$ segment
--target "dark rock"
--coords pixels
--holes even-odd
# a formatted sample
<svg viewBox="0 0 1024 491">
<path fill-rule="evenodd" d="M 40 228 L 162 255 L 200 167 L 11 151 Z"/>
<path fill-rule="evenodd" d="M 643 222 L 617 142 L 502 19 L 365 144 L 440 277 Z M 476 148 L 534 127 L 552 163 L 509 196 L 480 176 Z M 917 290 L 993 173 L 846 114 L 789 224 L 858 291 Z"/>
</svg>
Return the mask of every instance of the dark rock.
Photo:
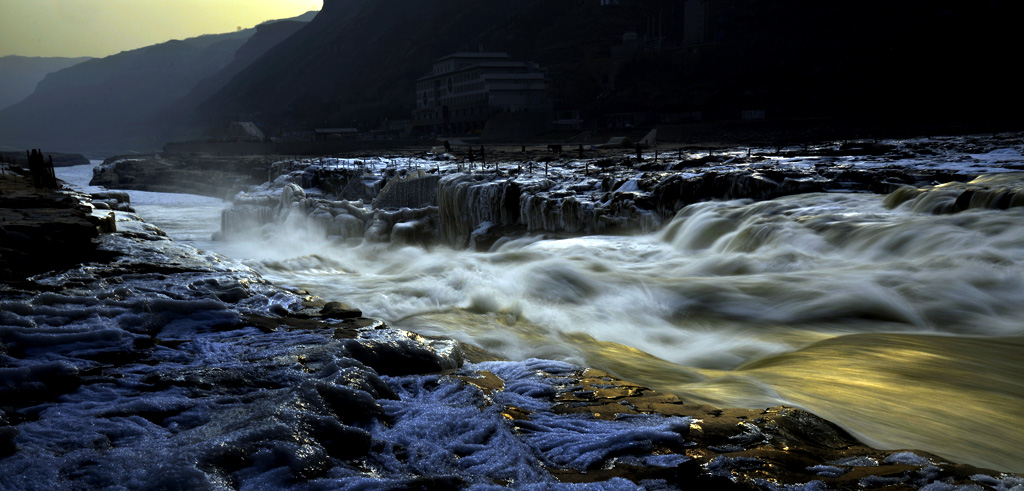
<svg viewBox="0 0 1024 491">
<path fill-rule="evenodd" d="M 397 491 L 457 491 L 467 488 L 467 483 L 462 478 L 455 476 L 425 476 L 415 478 L 394 488 Z"/>
<path fill-rule="evenodd" d="M 285 461 L 295 476 L 301 479 L 309 479 L 325 475 L 333 465 L 327 452 L 322 446 L 311 444 L 295 444 L 288 442 L 283 445 L 276 446 L 275 453 Z"/>
<path fill-rule="evenodd" d="M 347 367 L 339 370 L 333 381 L 336 385 L 343 385 L 358 390 L 366 392 L 376 399 L 385 398 L 383 399 L 398 400 L 399 398 L 391 388 L 377 374 L 370 370 L 363 368 L 351 367 Z"/>
<path fill-rule="evenodd" d="M 383 416 L 383 410 L 374 398 L 367 392 L 340 385 L 322 384 L 316 388 L 322 398 L 334 412 L 342 423 L 354 423 L 366 421 L 370 419 Z"/>
<path fill-rule="evenodd" d="M 29 405 L 42 401 L 50 401 L 61 395 L 74 391 L 81 385 L 82 380 L 77 370 L 72 366 L 58 362 L 49 362 L 36 364 L 25 368 L 0 368 L 0 379 L 3 383 L 0 387 L 0 399 L 4 405 L 17 407 Z"/>
<path fill-rule="evenodd" d="M 36 189 L 31 179 L 11 174 L 0 175 L 0 220 L 3 224 L 4 233 L 0 235 L 0 280 L 20 280 L 37 273 L 66 268 L 91 260 L 109 259 L 113 254 L 98 252 L 92 240 L 100 235 L 100 229 L 107 230 L 111 224 L 86 212 L 87 208 L 74 197 L 61 191 Z"/>
<path fill-rule="evenodd" d="M 15 440 L 19 433 L 19 432 L 16 428 L 9 426 L 0 426 L 0 458 L 14 454 L 16 452 L 17 448 Z"/>
<path fill-rule="evenodd" d="M 249 456 L 249 449 L 235 442 L 223 442 L 217 444 L 209 450 L 207 454 L 200 464 L 200 468 L 208 471 L 212 468 L 218 468 L 229 474 L 250 466 L 252 462 Z"/>
<path fill-rule="evenodd" d="M 357 318 L 362 316 L 361 310 L 352 307 L 342 302 L 328 302 L 320 309 L 321 316 L 334 319 L 346 319 Z"/>
<path fill-rule="evenodd" d="M 332 457 L 343 460 L 356 459 L 364 456 L 369 452 L 372 440 L 371 434 L 362 429 L 344 425 L 332 417 L 306 415 L 303 422 L 308 435 L 319 442 Z"/>
<path fill-rule="evenodd" d="M 953 207 L 953 212 L 958 212 L 966 210 L 970 208 L 973 199 L 976 193 L 977 192 L 973 190 L 969 189 L 959 195 L 956 200 Z"/>
<path fill-rule="evenodd" d="M 435 373 L 456 368 L 461 364 L 461 356 L 451 359 L 440 357 L 438 353 L 428 346 L 412 339 L 395 337 L 386 341 L 361 339 L 348 340 L 345 345 L 351 357 L 372 368 L 380 374 L 397 376 L 406 375 Z"/>
</svg>

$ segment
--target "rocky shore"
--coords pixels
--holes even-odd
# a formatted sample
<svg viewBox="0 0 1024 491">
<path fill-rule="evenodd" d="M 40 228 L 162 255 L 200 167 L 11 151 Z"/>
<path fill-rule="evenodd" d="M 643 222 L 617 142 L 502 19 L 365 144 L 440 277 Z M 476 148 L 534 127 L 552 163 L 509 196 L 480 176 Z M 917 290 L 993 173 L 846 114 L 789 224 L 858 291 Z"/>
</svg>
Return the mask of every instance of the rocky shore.
<svg viewBox="0 0 1024 491">
<path fill-rule="evenodd" d="M 98 169 L 91 184 L 111 189 L 134 190 L 173 193 L 188 193 L 220 198 L 229 198 L 242 189 L 265 182 L 270 164 L 279 157 L 257 156 L 171 155 L 136 155 L 107 158 Z"/>
<path fill-rule="evenodd" d="M 84 156 L 80 154 L 75 154 L 55 152 L 44 152 L 48 158 L 52 158 L 54 167 L 65 167 L 89 164 L 89 160 Z M 0 151 L 0 159 L 17 164 L 26 164 L 27 158 L 24 152 Z"/>
<path fill-rule="evenodd" d="M 3 176 L 1 253 L 5 265 L 0 301 L 0 488 L 13 489 L 104 487 L 218 489 L 262 487 L 308 489 L 1019 489 L 1024 478 L 954 463 L 924 452 L 870 449 L 827 421 L 793 408 L 721 409 L 692 404 L 592 369 L 546 360 L 500 361 L 473 347 L 391 328 L 348 306 L 270 284 L 252 270 L 225 258 L 176 243 L 137 216 L 125 211 L 92 211 L 88 196 L 65 191 L 40 192 L 17 176 Z M 307 198 L 284 184 L 294 197 L 273 206 L 299 207 Z M 281 174 L 325 179 L 313 169 Z M 356 217 L 360 206 L 348 201 L 341 206 Z M 790 179 L 797 188 L 824 184 Z M 363 190 L 381 183 L 363 179 Z"/>
</svg>

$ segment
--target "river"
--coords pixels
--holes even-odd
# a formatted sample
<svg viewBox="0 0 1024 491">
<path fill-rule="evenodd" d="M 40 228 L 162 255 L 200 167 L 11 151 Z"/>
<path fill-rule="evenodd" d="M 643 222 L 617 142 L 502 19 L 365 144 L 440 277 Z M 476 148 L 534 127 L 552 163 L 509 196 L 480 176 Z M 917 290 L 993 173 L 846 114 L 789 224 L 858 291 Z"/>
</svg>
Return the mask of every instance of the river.
<svg viewBox="0 0 1024 491">
<path fill-rule="evenodd" d="M 242 260 L 275 283 L 303 288 L 328 300 L 342 300 L 397 327 L 472 343 L 508 359 L 551 358 L 593 366 L 630 380 L 678 394 L 683 400 L 727 407 L 765 407 L 784 404 L 803 408 L 840 425 L 872 447 L 923 449 L 960 463 L 1024 473 L 1024 225 L 1024 208 L 968 211 L 954 215 L 938 215 L 884 206 L 882 195 L 848 193 L 806 194 L 760 202 L 738 201 L 697 203 L 684 209 L 662 229 L 647 235 L 513 240 L 490 252 L 332 242 L 298 225 L 260 240 L 216 242 L 209 238 L 218 228 L 223 201 L 193 196 L 130 192 L 137 213 L 178 240 Z M 85 188 L 91 167 L 58 169 L 58 177 Z"/>
</svg>

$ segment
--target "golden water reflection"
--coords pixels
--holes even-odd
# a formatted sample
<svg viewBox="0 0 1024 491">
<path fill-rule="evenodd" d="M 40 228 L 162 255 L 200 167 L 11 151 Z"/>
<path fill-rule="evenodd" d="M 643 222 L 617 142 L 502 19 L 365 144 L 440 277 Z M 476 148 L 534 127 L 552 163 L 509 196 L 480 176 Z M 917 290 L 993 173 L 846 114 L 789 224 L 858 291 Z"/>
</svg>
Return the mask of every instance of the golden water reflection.
<svg viewBox="0 0 1024 491">
<path fill-rule="evenodd" d="M 1013 472 L 1024 472 L 1024 349 L 1024 337 L 973 337 L 899 333 L 870 333 L 827 336 L 807 330 L 792 330 L 787 339 L 795 348 L 787 353 L 765 356 L 727 371 L 679 365 L 624 344 L 599 340 L 585 333 L 555 333 L 510 314 L 484 315 L 457 310 L 418 316 L 415 329 L 443 326 L 446 334 L 464 338 L 492 351 L 515 358 L 515 354 L 502 351 L 520 343 L 503 341 L 504 335 L 531 344 L 552 357 L 578 357 L 585 364 L 650 387 L 675 393 L 685 401 L 728 407 L 758 408 L 784 404 L 803 408 L 845 428 L 867 444 L 884 449 L 914 449 L 927 451 L 960 463 Z M 764 335 L 778 339 L 788 336 L 776 329 Z"/>
<path fill-rule="evenodd" d="M 981 338 L 904 334 L 856 334 L 832 338 L 786 354 L 761 359 L 729 371 L 698 370 L 693 382 L 665 375 L 672 370 L 691 375 L 695 369 L 676 366 L 658 359 L 621 361 L 621 355 L 635 351 L 627 347 L 617 354 L 606 346 L 596 351 L 591 363 L 607 367 L 619 376 L 675 393 L 688 400 L 732 407 L 758 407 L 781 403 L 801 407 L 843 427 L 866 443 L 881 448 L 904 448 L 925 450 L 962 463 L 1012 472 L 1024 472 L 1024 356 L 1024 337 Z"/>
</svg>

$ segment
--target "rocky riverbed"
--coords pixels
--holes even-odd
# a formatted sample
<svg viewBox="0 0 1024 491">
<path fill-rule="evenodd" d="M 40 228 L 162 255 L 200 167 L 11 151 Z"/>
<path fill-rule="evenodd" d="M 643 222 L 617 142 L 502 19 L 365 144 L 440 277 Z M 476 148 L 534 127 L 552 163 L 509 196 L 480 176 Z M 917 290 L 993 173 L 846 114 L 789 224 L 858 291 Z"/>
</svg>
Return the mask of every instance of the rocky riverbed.
<svg viewBox="0 0 1024 491">
<path fill-rule="evenodd" d="M 224 489 L 260 487 L 310 489 L 1014 489 L 1024 486 L 1022 477 L 957 464 L 921 451 L 869 449 L 835 426 L 796 408 L 722 409 L 690 403 L 592 369 L 549 360 L 501 361 L 471 346 L 394 329 L 347 306 L 267 283 L 253 270 L 218 255 L 175 243 L 136 215 L 121 211 L 91 211 L 87 196 L 64 192 L 41 195 L 16 178 L 4 182 L 4 196 L 24 196 L 0 209 L 6 225 L 32 209 L 31 221 L 48 224 L 55 215 L 74 216 L 75 246 L 78 254 L 48 266 L 44 258 L 27 270 L 11 268 L 0 290 L 0 484 L 5 490 L 98 487 Z M 333 200 L 313 201 L 286 179 L 280 188 L 293 197 L 278 197 L 272 207 L 302 207 L 305 213 Z M 18 234 L 5 227 L 3 256 L 37 253 Z M 367 206 L 350 201 L 337 205 L 354 217 Z M 388 241 L 405 225 L 421 216 L 391 224 Z M 313 170 L 281 175 L 324 179 Z M 369 178 L 360 180 L 364 189 L 378 185 Z"/>
<path fill-rule="evenodd" d="M 625 234 L 656 231 L 689 204 L 713 200 L 749 199 L 757 201 L 813 192 L 894 193 L 893 208 L 907 201 L 936 213 L 952 213 L 974 207 L 1007 208 L 1024 204 L 1024 195 L 1015 181 L 976 177 L 992 172 L 1004 173 L 1022 170 L 1019 151 L 1004 152 L 1021 138 L 1018 134 L 893 141 L 833 142 L 825 145 L 787 148 L 690 148 L 664 153 L 649 150 L 638 155 L 594 150 L 543 156 L 491 151 L 489 160 L 469 160 L 466 154 L 435 149 L 425 154 L 275 161 L 269 168 L 269 181 L 235 195 L 234 206 L 224 213 L 222 229 L 224 237 L 307 217 L 324 235 L 349 240 L 428 245 L 438 244 L 485 251 L 502 240 L 529 235 L 566 236 L 596 234 Z M 109 166 L 98 168 L 97 176 L 110 174 Z"/>
</svg>

